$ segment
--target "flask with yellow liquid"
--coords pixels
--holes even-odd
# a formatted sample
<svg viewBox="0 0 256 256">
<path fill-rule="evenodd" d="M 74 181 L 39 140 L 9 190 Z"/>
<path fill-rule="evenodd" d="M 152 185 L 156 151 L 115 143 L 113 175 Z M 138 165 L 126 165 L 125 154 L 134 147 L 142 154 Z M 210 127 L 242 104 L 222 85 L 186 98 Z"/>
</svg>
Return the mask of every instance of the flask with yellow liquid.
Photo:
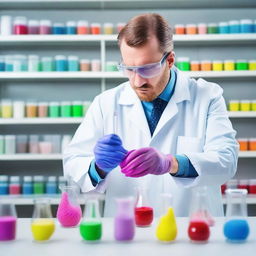
<svg viewBox="0 0 256 256">
<path fill-rule="evenodd" d="M 53 219 L 52 216 L 50 205 L 50 200 L 48 199 L 35 199 L 34 202 L 34 209 L 31 226 L 31 229 L 34 240 L 40 242 L 49 240 L 55 230 L 55 224 Z"/>
<path fill-rule="evenodd" d="M 161 241 L 166 242 L 170 242 L 175 240 L 177 236 L 177 226 L 174 211 L 171 205 L 172 205 L 172 195 L 170 194 L 162 194 L 163 212 L 163 214 L 159 221 L 159 223 L 156 230 L 156 237 Z"/>
</svg>

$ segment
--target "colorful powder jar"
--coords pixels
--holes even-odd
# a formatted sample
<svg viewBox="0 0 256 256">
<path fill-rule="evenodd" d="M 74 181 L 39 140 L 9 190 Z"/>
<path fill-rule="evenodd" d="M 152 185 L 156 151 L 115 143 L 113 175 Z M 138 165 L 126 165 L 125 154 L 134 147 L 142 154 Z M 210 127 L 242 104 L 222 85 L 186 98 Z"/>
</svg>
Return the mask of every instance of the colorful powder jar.
<svg viewBox="0 0 256 256">
<path fill-rule="evenodd" d="M 52 57 L 42 57 L 41 60 L 41 70 L 44 72 L 51 72 L 55 70 L 53 59 Z"/>
<path fill-rule="evenodd" d="M 68 71 L 76 72 L 79 71 L 80 67 L 79 66 L 79 60 L 77 56 L 68 56 Z"/>
<path fill-rule="evenodd" d="M 256 70 L 256 60 L 249 60 L 249 70 Z"/>
<path fill-rule="evenodd" d="M 18 176 L 11 176 L 10 179 L 9 190 L 9 194 L 12 195 L 19 195 L 21 192 L 20 177 Z"/>
<path fill-rule="evenodd" d="M 30 195 L 33 194 L 33 190 L 32 177 L 30 176 L 24 176 L 23 180 L 22 189 L 22 194 L 26 195 Z"/>
<path fill-rule="evenodd" d="M 238 138 L 237 140 L 239 144 L 240 150 L 241 151 L 248 151 L 248 147 L 249 149 L 248 144 L 248 139 L 244 138 Z"/>
<path fill-rule="evenodd" d="M 2 17 L 1 15 L 0 22 L 0 34 L 4 36 L 7 36 L 12 34 L 12 18 L 11 16 L 3 15 Z"/>
<path fill-rule="evenodd" d="M 64 24 L 62 23 L 54 23 L 52 29 L 52 34 L 57 35 L 61 35 L 66 34 L 66 28 Z"/>
<path fill-rule="evenodd" d="M 3 71 L 5 71 L 5 64 L 4 57 L 2 56 L 0 56 L 0 72 Z"/>
<path fill-rule="evenodd" d="M 98 23 L 92 23 L 90 27 L 91 31 L 91 35 L 92 34 L 96 35 L 101 34 L 101 25 Z"/>
<path fill-rule="evenodd" d="M 251 109 L 252 111 L 256 111 L 256 100 L 252 100 L 251 103 Z"/>
<path fill-rule="evenodd" d="M 6 175 L 0 175 L 0 195 L 8 195 L 9 191 L 8 182 L 8 176 Z M 0 145 L 1 147 L 1 143 L 0 141 Z M 1 137 L 0 140 L 2 141 Z M 2 149 L 3 151 L 3 148 Z"/>
<path fill-rule="evenodd" d="M 248 222 L 244 219 L 232 219 L 228 221 L 227 221 L 224 226 L 224 234 L 227 239 L 232 242 L 238 242 L 245 241 L 247 238 L 249 234 L 249 227 Z"/>
<path fill-rule="evenodd" d="M 33 184 L 33 188 L 34 194 L 44 194 L 44 177 L 42 176 L 34 176 L 33 179 L 34 183 Z"/>
<path fill-rule="evenodd" d="M 37 117 L 38 106 L 36 102 L 32 101 L 31 101 L 27 103 L 26 106 L 26 117 L 30 118 L 34 118 Z"/>
<path fill-rule="evenodd" d="M 61 55 L 57 55 L 56 57 L 55 55 L 55 71 L 61 72 L 68 71 L 68 64 L 66 56 Z"/>
<path fill-rule="evenodd" d="M 36 72 L 40 71 L 40 67 L 39 56 L 37 55 L 29 55 L 28 58 L 28 71 L 31 72 Z"/>
<path fill-rule="evenodd" d="M 174 213 L 173 208 L 170 207 L 167 211 L 166 215 L 165 215 L 161 217 L 158 225 L 156 231 L 156 236 L 158 239 L 159 240 L 165 242 L 169 242 L 175 240 L 177 236 L 177 226 L 175 217 Z"/>
<path fill-rule="evenodd" d="M 205 23 L 199 23 L 198 26 L 198 34 L 207 34 L 207 24 Z"/>
<path fill-rule="evenodd" d="M 179 69 L 183 71 L 189 71 L 190 69 L 190 65 L 189 58 L 183 57 L 179 57 L 181 58 L 177 58 L 177 62 L 176 64 L 178 69 Z"/>
<path fill-rule="evenodd" d="M 205 242 L 209 239 L 210 235 L 210 229 L 208 223 L 200 219 L 198 220 L 194 219 L 190 221 L 188 229 L 188 235 L 191 240 L 197 242 Z"/>
<path fill-rule="evenodd" d="M 212 63 L 212 70 L 215 71 L 223 71 L 223 62 L 220 60 L 214 60 Z"/>
<path fill-rule="evenodd" d="M 176 24 L 175 27 L 175 34 L 180 35 L 184 35 L 185 33 L 185 26 L 182 24 Z"/>
<path fill-rule="evenodd" d="M 51 34 L 52 32 L 52 24 L 50 20 L 41 20 L 40 23 L 39 30 L 39 34 L 44 35 Z"/>
<path fill-rule="evenodd" d="M 28 23 L 28 34 L 39 34 L 39 22 L 36 20 L 29 20 Z"/>
<path fill-rule="evenodd" d="M 250 138 L 249 141 L 249 150 L 256 151 L 256 138 Z"/>
<path fill-rule="evenodd" d="M 229 23 L 229 27 L 230 33 L 240 33 L 240 25 L 239 21 L 235 20 L 230 21 L 227 23 Z"/>
<path fill-rule="evenodd" d="M 72 117 L 72 107 L 71 102 L 66 101 L 62 101 L 64 102 L 61 102 L 61 117 Z"/>
<path fill-rule="evenodd" d="M 256 194 L 256 179 L 250 179 L 249 182 L 249 193 L 252 194 Z"/>
<path fill-rule="evenodd" d="M 14 27 L 13 31 L 15 35 L 23 35 L 28 34 L 28 32 L 27 19 L 24 17 L 16 17 L 14 21 Z"/>
<path fill-rule="evenodd" d="M 251 101 L 249 100 L 241 100 L 240 103 L 240 110 L 243 111 L 250 111 L 251 110 L 250 106 L 251 108 Z"/>
<path fill-rule="evenodd" d="M 186 27 L 186 34 L 191 34 L 192 35 L 197 34 L 197 28 L 196 24 L 187 24 Z"/>
<path fill-rule="evenodd" d="M 87 59 L 81 59 L 80 62 L 80 71 L 90 71 L 90 61 Z"/>
<path fill-rule="evenodd" d="M 108 61 L 106 62 L 106 66 L 105 70 L 111 72 L 113 72 L 118 71 L 117 66 L 118 63 L 114 61 Z"/>
<path fill-rule="evenodd" d="M 239 111 L 240 109 L 240 104 L 238 100 L 230 100 L 229 103 L 228 107 L 229 105 L 229 111 Z"/>
<path fill-rule="evenodd" d="M 49 117 L 48 116 L 48 103 L 46 102 L 39 102 L 38 105 L 38 117 L 43 118 Z"/>
<path fill-rule="evenodd" d="M 236 65 L 236 70 L 248 70 L 248 62 L 245 60 L 237 60 L 236 63 L 235 67 Z"/>
<path fill-rule="evenodd" d="M 60 106 L 59 102 L 50 102 L 49 107 L 49 117 L 54 118 L 59 117 L 60 115 Z"/>
<path fill-rule="evenodd" d="M 2 118 L 11 118 L 13 115 L 13 109 L 12 102 L 9 100 L 2 100 L 1 103 L 1 108 Z"/>
<path fill-rule="evenodd" d="M 209 60 L 202 60 L 201 63 L 201 71 L 211 71 L 212 69 L 212 62 Z"/>
<path fill-rule="evenodd" d="M 68 35 L 72 35 L 77 34 L 77 26 L 76 22 L 72 21 L 68 21 L 66 24 L 66 31 Z"/>
<path fill-rule="evenodd" d="M 13 216 L 0 216 L 0 241 L 7 241 L 14 240 L 16 236 L 16 226 L 17 218 Z"/>
<path fill-rule="evenodd" d="M 23 101 L 14 101 L 13 104 L 13 118 L 17 119 L 21 119 L 25 117 L 25 102 Z"/>
<path fill-rule="evenodd" d="M 225 60 L 224 63 L 224 71 L 234 71 L 235 69 L 235 61 L 233 60 Z"/>
<path fill-rule="evenodd" d="M 88 34 L 89 34 L 89 26 L 87 21 L 80 20 L 79 22 L 78 20 L 77 27 L 77 34 L 81 35 Z"/>
<path fill-rule="evenodd" d="M 76 101 L 72 102 L 72 116 L 75 117 L 82 117 L 83 115 L 83 103 L 80 101 Z"/>
<path fill-rule="evenodd" d="M 101 70 L 101 63 L 99 59 L 93 59 L 91 62 L 91 71 L 96 72 L 100 72 Z"/>
<path fill-rule="evenodd" d="M 207 27 L 207 33 L 210 34 L 215 34 L 219 33 L 219 29 L 217 24 L 215 23 L 209 23 Z"/>
<path fill-rule="evenodd" d="M 4 150 L 5 154 L 9 154 L 11 155 L 16 153 L 16 135 L 5 135 L 4 148 Z"/>
<path fill-rule="evenodd" d="M 54 176 L 50 176 L 49 175 L 48 180 L 46 184 L 46 193 L 49 195 L 57 194 L 57 188 L 56 177 Z"/>
<path fill-rule="evenodd" d="M 229 31 L 229 26 L 228 22 L 220 22 L 219 25 L 219 33 L 222 34 L 227 34 L 231 31 Z"/>
<path fill-rule="evenodd" d="M 240 21 L 240 32 L 243 33 L 253 33 L 254 31 L 254 25 L 252 20 L 248 19 L 244 19 Z"/>
<path fill-rule="evenodd" d="M 103 26 L 104 34 L 110 35 L 114 33 L 114 27 L 113 23 L 104 23 Z"/>
</svg>

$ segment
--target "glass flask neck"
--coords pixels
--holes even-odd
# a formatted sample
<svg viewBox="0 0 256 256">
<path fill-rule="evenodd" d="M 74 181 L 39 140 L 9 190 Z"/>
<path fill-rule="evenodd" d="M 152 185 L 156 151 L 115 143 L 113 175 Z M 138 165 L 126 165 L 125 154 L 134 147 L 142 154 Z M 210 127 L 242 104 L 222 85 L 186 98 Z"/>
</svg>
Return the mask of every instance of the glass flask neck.
<svg viewBox="0 0 256 256">
<path fill-rule="evenodd" d="M 84 218 L 87 220 L 88 220 L 92 219 L 90 220 L 100 219 L 99 206 L 98 200 L 94 199 L 91 199 L 87 201 L 86 206 Z"/>
<path fill-rule="evenodd" d="M 15 208 L 14 204 L 10 203 L 1 203 L 0 201 L 0 217 L 6 216 L 10 216 L 17 217 L 16 209 Z"/>
<path fill-rule="evenodd" d="M 117 215 L 129 216 L 133 216 L 134 214 L 134 207 L 135 207 L 133 198 L 129 198 L 131 197 L 127 198 L 120 198 L 116 199 L 117 205 Z"/>
<path fill-rule="evenodd" d="M 33 218 L 52 218 L 52 215 L 50 205 L 50 200 L 46 199 L 35 199 L 34 202 L 34 207 Z"/>
</svg>

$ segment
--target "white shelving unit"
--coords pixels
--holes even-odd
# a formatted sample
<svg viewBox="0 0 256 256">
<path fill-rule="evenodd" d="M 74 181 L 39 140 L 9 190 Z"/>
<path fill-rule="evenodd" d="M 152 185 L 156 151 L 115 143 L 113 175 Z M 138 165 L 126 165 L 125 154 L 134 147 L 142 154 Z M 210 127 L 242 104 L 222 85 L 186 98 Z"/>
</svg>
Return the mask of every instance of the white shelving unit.
<svg viewBox="0 0 256 256">
<path fill-rule="evenodd" d="M 0 161 L 44 161 L 55 160 L 53 161 L 59 160 L 57 161 L 62 160 L 62 154 L 17 154 L 9 155 L 5 154 L 7 155 L 0 155 Z"/>
</svg>

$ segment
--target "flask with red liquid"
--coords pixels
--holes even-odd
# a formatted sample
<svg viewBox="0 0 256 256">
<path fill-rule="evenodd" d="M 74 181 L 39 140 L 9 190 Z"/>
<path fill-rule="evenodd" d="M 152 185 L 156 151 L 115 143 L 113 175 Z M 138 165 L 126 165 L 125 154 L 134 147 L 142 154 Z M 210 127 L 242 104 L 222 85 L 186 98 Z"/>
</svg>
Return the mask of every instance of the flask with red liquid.
<svg viewBox="0 0 256 256">
<path fill-rule="evenodd" d="M 149 205 L 147 197 L 147 189 L 142 187 L 138 187 L 137 190 L 137 200 L 135 208 L 135 222 L 138 227 L 145 227 L 150 226 L 153 220 L 153 208 Z"/>
</svg>

